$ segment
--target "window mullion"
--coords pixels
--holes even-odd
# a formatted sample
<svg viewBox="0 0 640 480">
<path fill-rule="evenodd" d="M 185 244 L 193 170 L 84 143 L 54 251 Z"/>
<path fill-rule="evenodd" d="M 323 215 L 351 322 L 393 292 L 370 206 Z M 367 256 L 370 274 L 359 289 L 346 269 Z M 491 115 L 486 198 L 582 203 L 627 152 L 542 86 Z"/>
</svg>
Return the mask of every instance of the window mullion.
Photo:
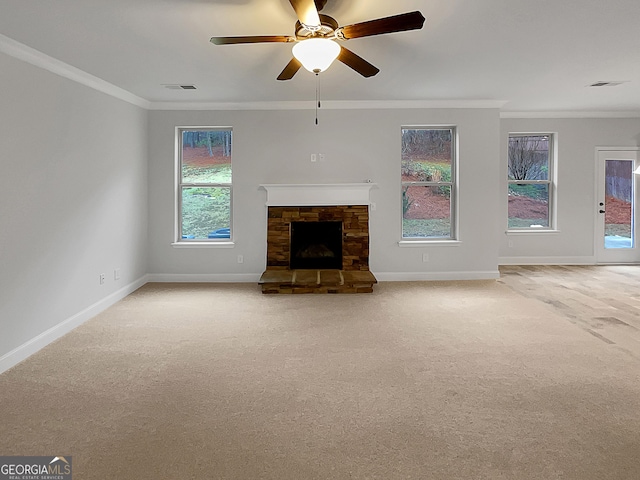
<svg viewBox="0 0 640 480">
<path fill-rule="evenodd" d="M 233 185 L 230 183 L 181 183 L 180 186 L 183 187 L 197 187 L 195 188 L 202 187 L 229 187 L 229 188 Z"/>
</svg>

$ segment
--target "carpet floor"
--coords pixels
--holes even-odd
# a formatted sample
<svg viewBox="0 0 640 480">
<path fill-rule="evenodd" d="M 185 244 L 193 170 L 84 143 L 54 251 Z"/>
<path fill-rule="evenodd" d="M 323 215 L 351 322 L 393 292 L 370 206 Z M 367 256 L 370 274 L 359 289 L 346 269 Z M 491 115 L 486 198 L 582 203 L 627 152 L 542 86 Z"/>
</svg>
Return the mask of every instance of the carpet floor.
<svg viewBox="0 0 640 480">
<path fill-rule="evenodd" d="M 499 281 L 433 282 L 382 282 L 369 295 L 262 295 L 257 284 L 149 284 L 0 376 L 0 455 L 72 455 L 75 479 L 435 479 L 531 479 L 620 480 L 640 478 L 640 359 L 635 348 L 640 337 L 638 284 L 640 275 L 628 267 L 576 270 L 537 270 L 506 267 Z M 584 282 L 605 277 L 608 284 L 599 286 L 605 293 L 590 293 Z M 617 318 L 616 311 L 628 316 L 620 322 L 590 318 Z"/>
</svg>

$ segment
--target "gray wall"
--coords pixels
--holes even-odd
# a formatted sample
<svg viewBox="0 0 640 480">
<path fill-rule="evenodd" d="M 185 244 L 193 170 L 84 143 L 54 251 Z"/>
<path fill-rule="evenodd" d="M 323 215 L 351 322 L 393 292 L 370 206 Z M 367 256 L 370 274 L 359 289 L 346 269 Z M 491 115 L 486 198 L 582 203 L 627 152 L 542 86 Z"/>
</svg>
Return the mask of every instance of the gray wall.
<svg viewBox="0 0 640 480">
<path fill-rule="evenodd" d="M 372 190 L 372 200 L 378 207 L 371 213 L 370 266 L 381 280 L 400 278 L 486 278 L 496 274 L 498 261 L 498 223 L 500 175 L 499 166 L 499 112 L 494 109 L 440 109 L 364 110 L 321 110 L 319 126 L 314 125 L 314 110 L 263 111 L 151 111 L 149 134 L 150 210 L 149 225 L 150 273 L 158 279 L 179 279 L 181 275 L 208 275 L 223 274 L 225 279 L 254 280 L 264 271 L 266 260 L 266 194 L 258 185 L 267 183 L 339 183 L 362 182 L 370 179 L 378 186 Z M 234 146 L 233 155 L 235 248 L 176 248 L 171 246 L 174 233 L 174 216 L 175 130 L 176 126 L 232 126 L 234 130 Z M 416 248 L 402 248 L 398 245 L 401 229 L 400 182 L 400 134 L 402 125 L 444 125 L 457 125 L 459 136 L 459 168 L 460 190 L 459 205 L 460 243 L 455 246 L 433 245 Z M 325 162 L 310 163 L 311 153 L 325 153 Z M 422 263 L 422 253 L 429 253 L 429 262 Z M 244 255 L 244 264 L 237 264 L 238 254 Z"/>
<path fill-rule="evenodd" d="M 6 354 L 144 276 L 147 268 L 147 112 L 139 108 L 0 53 L 0 359 Z M 114 281 L 114 268 L 121 268 L 121 280 Z M 99 284 L 99 275 L 104 271 L 106 279 L 104 286 Z"/>
<path fill-rule="evenodd" d="M 596 209 L 596 147 L 609 147 L 613 146 L 636 147 L 640 145 L 640 119 L 502 119 L 501 124 L 501 156 L 500 177 L 503 196 L 499 213 L 501 234 L 499 252 L 502 263 L 594 263 L 594 237 Z M 557 160 L 558 189 L 557 196 L 557 234 L 505 235 L 507 224 L 507 145 L 509 132 L 552 132 L 557 134 L 558 155 Z"/>
</svg>

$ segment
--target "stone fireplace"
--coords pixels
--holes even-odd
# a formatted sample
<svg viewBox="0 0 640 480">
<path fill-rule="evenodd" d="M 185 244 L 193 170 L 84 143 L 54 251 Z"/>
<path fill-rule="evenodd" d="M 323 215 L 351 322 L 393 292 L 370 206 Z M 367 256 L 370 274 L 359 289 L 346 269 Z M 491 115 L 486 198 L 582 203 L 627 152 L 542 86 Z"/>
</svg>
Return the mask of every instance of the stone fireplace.
<svg viewBox="0 0 640 480">
<path fill-rule="evenodd" d="M 370 293 L 377 281 L 369 269 L 369 190 L 374 184 L 340 184 L 336 185 L 262 185 L 268 191 L 267 208 L 267 266 L 260 280 L 263 293 Z"/>
</svg>

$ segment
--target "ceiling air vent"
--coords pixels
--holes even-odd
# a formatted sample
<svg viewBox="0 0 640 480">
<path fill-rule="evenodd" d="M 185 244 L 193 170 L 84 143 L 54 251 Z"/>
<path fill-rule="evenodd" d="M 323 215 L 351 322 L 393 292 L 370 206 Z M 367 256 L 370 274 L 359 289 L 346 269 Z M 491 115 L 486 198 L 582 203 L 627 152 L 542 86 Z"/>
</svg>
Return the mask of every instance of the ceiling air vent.
<svg viewBox="0 0 640 480">
<path fill-rule="evenodd" d="M 195 90 L 197 86 L 191 85 L 171 84 L 164 84 L 163 87 L 168 89 L 175 90 Z"/>
<path fill-rule="evenodd" d="M 616 86 L 626 82 L 620 81 L 599 81 L 589 85 L 591 87 L 597 87 L 612 86 Z"/>
</svg>

